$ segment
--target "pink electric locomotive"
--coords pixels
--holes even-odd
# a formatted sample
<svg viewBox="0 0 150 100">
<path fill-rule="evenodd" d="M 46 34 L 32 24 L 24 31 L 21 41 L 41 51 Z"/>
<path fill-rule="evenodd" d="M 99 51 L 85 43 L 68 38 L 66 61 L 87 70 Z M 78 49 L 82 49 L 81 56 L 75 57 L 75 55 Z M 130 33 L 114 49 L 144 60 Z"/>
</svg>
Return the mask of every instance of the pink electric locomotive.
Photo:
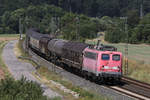
<svg viewBox="0 0 150 100">
<path fill-rule="evenodd" d="M 86 72 L 91 74 L 92 75 L 98 77 L 96 78 L 105 79 L 111 79 L 120 80 L 120 79 L 122 75 L 122 53 L 120 52 L 115 51 L 117 50 L 102 50 L 106 48 L 107 47 L 101 46 L 100 49 L 93 48 L 89 48 L 89 47 L 84 50 L 83 52 L 84 54 L 83 59 L 83 63 L 82 70 Z"/>
</svg>

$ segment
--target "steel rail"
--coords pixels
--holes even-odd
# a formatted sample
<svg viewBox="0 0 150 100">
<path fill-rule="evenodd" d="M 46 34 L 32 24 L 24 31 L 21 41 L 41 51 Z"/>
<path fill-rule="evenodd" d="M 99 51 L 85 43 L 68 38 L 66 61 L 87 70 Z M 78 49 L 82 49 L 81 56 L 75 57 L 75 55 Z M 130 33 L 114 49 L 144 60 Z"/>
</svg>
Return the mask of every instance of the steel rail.
<svg viewBox="0 0 150 100">
<path fill-rule="evenodd" d="M 120 88 L 123 90 L 121 90 L 118 88 L 119 89 L 109 86 L 107 88 L 111 89 L 123 94 L 136 99 L 141 100 L 150 99 L 146 97 L 145 99 L 143 96 L 142 96 L 138 94 L 134 93 L 131 92 L 125 89 Z"/>
<path fill-rule="evenodd" d="M 135 84 L 144 88 L 150 89 L 150 84 L 137 80 L 135 80 L 135 79 L 124 76 L 123 75 L 122 80 L 123 82 L 132 83 L 130 84 Z"/>
</svg>

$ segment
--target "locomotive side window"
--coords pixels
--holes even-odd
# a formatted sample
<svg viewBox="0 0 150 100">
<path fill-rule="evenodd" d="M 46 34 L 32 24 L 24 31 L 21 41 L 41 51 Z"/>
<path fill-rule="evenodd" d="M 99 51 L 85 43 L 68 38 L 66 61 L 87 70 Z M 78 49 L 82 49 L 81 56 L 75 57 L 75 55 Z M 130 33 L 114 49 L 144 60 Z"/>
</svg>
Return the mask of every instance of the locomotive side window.
<svg viewBox="0 0 150 100">
<path fill-rule="evenodd" d="M 114 56 L 113 54 L 112 60 L 117 61 L 121 60 L 120 59 L 120 55 L 116 54 Z"/>
<path fill-rule="evenodd" d="M 102 60 L 109 60 L 110 58 L 109 54 L 102 54 Z"/>
<path fill-rule="evenodd" d="M 97 53 L 89 52 L 85 52 L 84 56 L 91 59 L 96 60 L 97 58 Z"/>
</svg>

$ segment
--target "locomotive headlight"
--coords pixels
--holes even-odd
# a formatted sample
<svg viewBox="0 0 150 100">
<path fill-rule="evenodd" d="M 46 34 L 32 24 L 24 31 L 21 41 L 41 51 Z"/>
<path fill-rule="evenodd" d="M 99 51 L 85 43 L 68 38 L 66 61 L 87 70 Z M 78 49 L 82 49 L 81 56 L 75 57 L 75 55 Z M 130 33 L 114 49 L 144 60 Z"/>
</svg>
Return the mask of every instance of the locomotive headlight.
<svg viewBox="0 0 150 100">
<path fill-rule="evenodd" d="M 109 69 L 109 66 L 104 66 L 104 69 Z"/>
<path fill-rule="evenodd" d="M 112 69 L 117 70 L 119 70 L 119 66 L 114 66 L 116 67 L 112 67 Z"/>
</svg>

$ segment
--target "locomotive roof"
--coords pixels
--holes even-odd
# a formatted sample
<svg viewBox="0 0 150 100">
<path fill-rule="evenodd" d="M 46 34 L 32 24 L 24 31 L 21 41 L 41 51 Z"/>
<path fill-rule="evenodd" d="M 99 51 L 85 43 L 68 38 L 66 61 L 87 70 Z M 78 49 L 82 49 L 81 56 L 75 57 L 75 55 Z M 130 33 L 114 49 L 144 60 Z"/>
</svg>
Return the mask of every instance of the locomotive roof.
<svg viewBox="0 0 150 100">
<path fill-rule="evenodd" d="M 117 51 L 117 48 L 113 46 L 105 45 L 101 44 L 100 46 L 96 46 L 92 45 L 88 47 L 91 49 L 94 49 L 100 51 Z"/>
</svg>

